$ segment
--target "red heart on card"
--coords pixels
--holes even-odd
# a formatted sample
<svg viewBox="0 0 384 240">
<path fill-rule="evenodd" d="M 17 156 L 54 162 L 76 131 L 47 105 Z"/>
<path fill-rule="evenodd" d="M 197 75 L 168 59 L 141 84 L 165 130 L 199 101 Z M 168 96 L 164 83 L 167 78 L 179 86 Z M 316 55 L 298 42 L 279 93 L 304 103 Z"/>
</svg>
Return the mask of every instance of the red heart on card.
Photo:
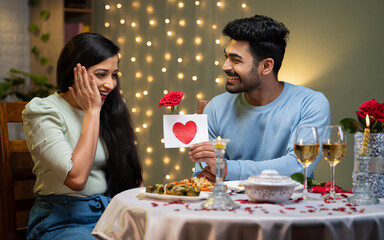
<svg viewBox="0 0 384 240">
<path fill-rule="evenodd" d="M 197 131 L 197 127 L 196 123 L 192 121 L 188 121 L 185 125 L 179 122 L 177 122 L 174 124 L 172 129 L 175 136 L 175 137 L 183 143 L 186 144 L 190 143 L 194 138 L 196 135 Z"/>
</svg>

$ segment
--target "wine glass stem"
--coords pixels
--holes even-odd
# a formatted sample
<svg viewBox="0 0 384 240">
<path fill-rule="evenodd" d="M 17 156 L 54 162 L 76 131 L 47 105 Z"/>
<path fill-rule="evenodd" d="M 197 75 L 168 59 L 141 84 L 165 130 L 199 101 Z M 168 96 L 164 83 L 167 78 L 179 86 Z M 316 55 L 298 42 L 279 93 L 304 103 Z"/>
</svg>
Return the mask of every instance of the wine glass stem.
<svg viewBox="0 0 384 240">
<path fill-rule="evenodd" d="M 304 179 L 303 194 L 303 199 L 306 200 L 308 199 L 307 183 L 307 167 L 303 166 L 304 172 Z"/>
<path fill-rule="evenodd" d="M 331 186 L 329 196 L 333 198 L 335 198 L 335 187 L 334 168 L 336 168 L 332 165 L 330 166 L 331 168 Z"/>
</svg>

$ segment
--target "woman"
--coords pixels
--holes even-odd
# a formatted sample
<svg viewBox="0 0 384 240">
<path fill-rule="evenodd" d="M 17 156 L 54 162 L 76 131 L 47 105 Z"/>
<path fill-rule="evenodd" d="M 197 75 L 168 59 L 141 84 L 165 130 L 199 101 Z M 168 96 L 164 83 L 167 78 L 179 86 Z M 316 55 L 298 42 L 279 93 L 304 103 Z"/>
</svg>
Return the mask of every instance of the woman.
<svg viewBox="0 0 384 240">
<path fill-rule="evenodd" d="M 64 47 L 57 62 L 57 83 L 58 91 L 46 98 L 34 98 L 26 107 L 23 113 L 24 129 L 28 146 L 35 164 L 33 171 L 37 178 L 34 190 L 36 197 L 36 202 L 31 211 L 27 235 L 27 239 L 64 239 L 68 238 L 95 239 L 90 233 L 112 197 L 123 190 L 142 186 L 142 170 L 135 143 L 135 135 L 131 125 L 129 112 L 121 95 L 118 77 L 119 49 L 115 44 L 101 35 L 90 33 L 75 35 Z"/>
</svg>

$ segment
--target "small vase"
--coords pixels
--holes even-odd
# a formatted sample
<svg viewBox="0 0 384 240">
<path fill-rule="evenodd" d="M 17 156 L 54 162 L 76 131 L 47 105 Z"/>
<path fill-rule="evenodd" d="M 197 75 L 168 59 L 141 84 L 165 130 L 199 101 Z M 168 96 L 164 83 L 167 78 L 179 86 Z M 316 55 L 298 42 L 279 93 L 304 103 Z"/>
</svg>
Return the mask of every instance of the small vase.
<svg viewBox="0 0 384 240">
<path fill-rule="evenodd" d="M 370 188 L 374 197 L 380 198 L 384 198 L 384 133 L 370 133 L 369 143 L 370 155 L 371 159 L 368 165 L 368 170 L 370 181 Z M 359 132 L 354 135 L 355 140 L 354 149 L 354 170 L 352 174 L 353 186 L 353 192 L 357 187 L 356 177 L 359 170 L 359 161 L 356 159 L 359 155 L 359 151 L 361 147 L 363 139 L 363 133 Z"/>
</svg>

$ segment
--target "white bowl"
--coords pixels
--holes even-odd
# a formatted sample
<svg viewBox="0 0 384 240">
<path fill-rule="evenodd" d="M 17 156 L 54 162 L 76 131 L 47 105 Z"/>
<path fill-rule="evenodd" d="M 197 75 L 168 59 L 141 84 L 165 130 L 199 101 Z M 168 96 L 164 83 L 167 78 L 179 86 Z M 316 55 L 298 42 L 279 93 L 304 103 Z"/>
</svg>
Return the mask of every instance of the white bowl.
<svg viewBox="0 0 384 240">
<path fill-rule="evenodd" d="M 297 183 L 288 176 L 280 176 L 277 171 L 273 170 L 264 170 L 260 176 L 251 176 L 245 181 L 243 183 L 245 187 L 245 192 L 251 200 L 256 201 L 264 201 L 268 202 L 277 203 L 283 202 L 288 200 L 292 195 Z"/>
</svg>

